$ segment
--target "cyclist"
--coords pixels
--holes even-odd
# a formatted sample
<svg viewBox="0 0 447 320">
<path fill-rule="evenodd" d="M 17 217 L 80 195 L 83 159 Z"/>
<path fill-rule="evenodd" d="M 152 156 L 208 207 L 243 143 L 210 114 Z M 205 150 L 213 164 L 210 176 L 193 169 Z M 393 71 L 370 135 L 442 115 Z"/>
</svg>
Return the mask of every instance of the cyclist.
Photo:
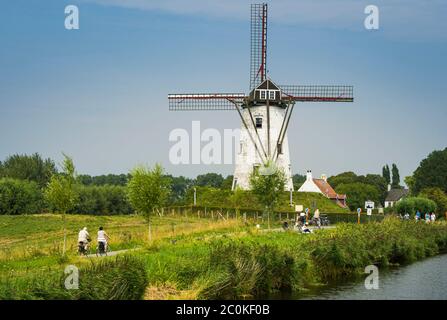
<svg viewBox="0 0 447 320">
<path fill-rule="evenodd" d="M 100 227 L 97 235 L 98 247 L 100 253 L 104 253 L 107 252 L 107 243 L 110 238 L 106 232 L 104 231 L 102 226 Z"/>
<path fill-rule="evenodd" d="M 89 243 L 91 239 L 86 226 L 83 229 L 79 231 L 78 236 L 78 243 L 79 253 L 81 254 L 85 254 L 88 249 Z"/>
</svg>

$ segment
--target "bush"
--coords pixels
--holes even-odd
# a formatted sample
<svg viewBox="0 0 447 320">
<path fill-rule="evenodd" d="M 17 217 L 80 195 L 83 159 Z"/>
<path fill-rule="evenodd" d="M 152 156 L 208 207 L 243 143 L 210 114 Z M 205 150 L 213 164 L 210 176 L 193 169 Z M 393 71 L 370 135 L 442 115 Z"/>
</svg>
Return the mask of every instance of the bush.
<svg viewBox="0 0 447 320">
<path fill-rule="evenodd" d="M 15 179 L 5 178 L 0 180 L 0 214 L 10 215 L 41 213 L 44 207 L 43 194 L 37 183 L 24 180 L 17 180 Z"/>
<path fill-rule="evenodd" d="M 403 199 L 395 204 L 395 211 L 400 214 L 411 213 L 411 214 L 415 213 L 415 203 L 413 198 L 406 198 L 408 199 Z"/>
<path fill-rule="evenodd" d="M 64 283 L 67 275 L 53 272 L 47 272 L 30 277 L 17 279 L 13 277 L 0 279 L 0 300 L 20 300 L 24 299 L 31 300 L 100 300 L 137 300 L 143 297 L 148 281 L 147 275 L 144 263 L 140 260 L 132 256 L 126 256 L 108 260 L 103 260 L 86 267 L 79 270 L 79 290 L 66 290 Z"/>
<path fill-rule="evenodd" d="M 436 203 L 433 201 L 426 198 L 420 197 L 410 197 L 402 200 L 396 203 L 395 208 L 396 212 L 400 214 L 411 213 L 409 214 L 414 214 L 418 211 L 422 213 L 432 212 L 436 211 Z"/>
</svg>

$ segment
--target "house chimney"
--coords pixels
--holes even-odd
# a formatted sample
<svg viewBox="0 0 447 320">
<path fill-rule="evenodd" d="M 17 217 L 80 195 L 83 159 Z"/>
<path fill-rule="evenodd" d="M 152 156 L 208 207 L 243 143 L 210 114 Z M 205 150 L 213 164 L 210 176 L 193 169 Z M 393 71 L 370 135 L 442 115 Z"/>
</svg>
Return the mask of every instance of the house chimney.
<svg viewBox="0 0 447 320">
<path fill-rule="evenodd" d="M 391 184 L 388 184 L 387 189 L 389 192 L 391 189 Z"/>
<path fill-rule="evenodd" d="M 312 174 L 311 170 L 307 170 L 306 179 L 306 180 L 310 181 L 308 180 L 312 180 Z"/>
<path fill-rule="evenodd" d="M 321 179 L 325 181 L 326 182 L 327 182 L 327 178 L 326 174 L 322 174 L 321 177 Z"/>
</svg>

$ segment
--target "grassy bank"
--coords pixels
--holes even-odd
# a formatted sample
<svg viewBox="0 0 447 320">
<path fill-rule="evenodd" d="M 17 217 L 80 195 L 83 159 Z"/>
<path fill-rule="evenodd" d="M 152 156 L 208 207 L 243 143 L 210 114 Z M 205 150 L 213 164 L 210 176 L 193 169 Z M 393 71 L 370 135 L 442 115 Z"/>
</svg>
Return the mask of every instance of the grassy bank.
<svg viewBox="0 0 447 320">
<path fill-rule="evenodd" d="M 391 218 L 381 223 L 373 223 L 361 225 L 351 224 L 341 224 L 332 230 L 324 230 L 311 235 L 298 235 L 294 233 L 274 233 L 246 232 L 205 239 L 193 239 L 174 245 L 160 244 L 140 255 L 146 260 L 150 284 L 146 298 L 151 299 L 171 299 L 186 298 L 209 299 L 229 299 L 251 297 L 263 297 L 278 291 L 305 290 L 316 285 L 323 285 L 330 280 L 362 274 L 366 265 L 375 264 L 380 268 L 412 262 L 438 253 L 447 249 L 447 224 L 427 225 L 422 223 L 404 222 Z"/>
</svg>

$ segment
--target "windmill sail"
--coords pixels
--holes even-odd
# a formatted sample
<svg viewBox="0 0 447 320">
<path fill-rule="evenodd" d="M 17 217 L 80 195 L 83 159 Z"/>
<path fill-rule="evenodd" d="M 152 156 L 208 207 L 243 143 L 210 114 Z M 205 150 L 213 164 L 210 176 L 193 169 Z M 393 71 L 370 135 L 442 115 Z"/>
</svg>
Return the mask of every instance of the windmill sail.
<svg viewBox="0 0 447 320">
<path fill-rule="evenodd" d="M 200 93 L 195 94 L 168 94 L 169 106 L 169 110 L 174 111 L 185 111 L 208 110 L 235 110 L 235 104 L 241 105 L 246 97 L 243 93 Z"/>
<path fill-rule="evenodd" d="M 250 91 L 255 88 L 266 79 L 267 45 L 267 4 L 251 4 L 251 41 L 250 76 Z"/>
<path fill-rule="evenodd" d="M 337 85 L 280 85 L 281 90 L 283 95 L 283 99 L 288 100 L 294 101 L 309 102 L 353 102 L 353 86 Z"/>
</svg>

